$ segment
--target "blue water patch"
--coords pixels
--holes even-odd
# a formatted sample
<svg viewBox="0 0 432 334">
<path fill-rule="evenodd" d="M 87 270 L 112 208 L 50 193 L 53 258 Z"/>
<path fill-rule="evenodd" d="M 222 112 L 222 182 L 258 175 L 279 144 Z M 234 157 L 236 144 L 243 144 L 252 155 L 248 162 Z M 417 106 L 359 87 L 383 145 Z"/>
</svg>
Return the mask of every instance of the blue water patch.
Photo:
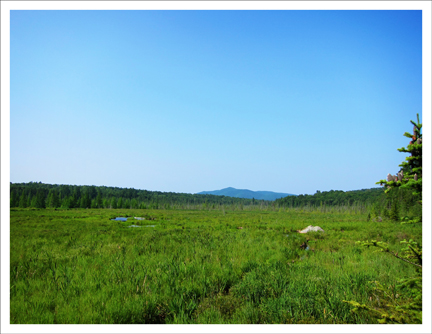
<svg viewBox="0 0 432 334">
<path fill-rule="evenodd" d="M 123 217 L 118 217 L 114 219 L 110 219 L 116 221 L 121 221 L 126 222 L 127 220 L 127 218 Z"/>
<path fill-rule="evenodd" d="M 141 225 L 143 226 L 137 225 L 132 225 L 127 227 L 155 227 L 155 225 Z"/>
</svg>

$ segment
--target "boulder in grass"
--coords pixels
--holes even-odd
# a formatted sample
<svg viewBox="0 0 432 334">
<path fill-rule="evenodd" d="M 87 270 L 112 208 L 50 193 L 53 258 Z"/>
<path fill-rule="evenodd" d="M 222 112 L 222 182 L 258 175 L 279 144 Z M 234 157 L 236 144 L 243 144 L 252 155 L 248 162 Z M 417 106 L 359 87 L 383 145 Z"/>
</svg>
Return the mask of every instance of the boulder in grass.
<svg viewBox="0 0 432 334">
<path fill-rule="evenodd" d="M 299 233 L 307 233 L 313 231 L 311 232 L 315 232 L 319 231 L 324 232 L 324 231 L 321 227 L 317 226 L 315 226 L 309 225 L 309 226 L 302 230 L 298 230 Z"/>
</svg>

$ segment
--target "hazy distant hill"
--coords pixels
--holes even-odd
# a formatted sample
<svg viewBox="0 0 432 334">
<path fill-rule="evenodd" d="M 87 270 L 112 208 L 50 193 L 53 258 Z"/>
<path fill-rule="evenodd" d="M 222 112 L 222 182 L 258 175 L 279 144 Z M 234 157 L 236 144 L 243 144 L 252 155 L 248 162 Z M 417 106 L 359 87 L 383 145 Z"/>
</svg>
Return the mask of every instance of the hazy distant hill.
<svg viewBox="0 0 432 334">
<path fill-rule="evenodd" d="M 245 189 L 237 189 L 230 187 L 219 190 L 209 191 L 203 191 L 196 194 L 209 194 L 214 195 L 225 196 L 250 199 L 254 198 L 258 200 L 269 200 L 271 201 L 288 196 L 297 196 L 293 194 L 283 193 L 279 193 L 268 191 L 253 191 Z"/>
</svg>

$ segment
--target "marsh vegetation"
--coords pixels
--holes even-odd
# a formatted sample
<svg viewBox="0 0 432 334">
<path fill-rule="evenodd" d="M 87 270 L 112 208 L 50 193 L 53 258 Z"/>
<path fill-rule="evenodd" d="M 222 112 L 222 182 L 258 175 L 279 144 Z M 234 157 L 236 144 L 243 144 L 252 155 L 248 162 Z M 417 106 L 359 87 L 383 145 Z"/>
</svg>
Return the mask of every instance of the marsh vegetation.
<svg viewBox="0 0 432 334">
<path fill-rule="evenodd" d="M 410 299 L 410 295 L 397 290 L 397 279 L 413 275 L 415 269 L 394 258 L 389 258 L 356 244 L 357 240 L 375 239 L 386 242 L 397 252 L 401 247 L 400 241 L 414 239 L 421 243 L 421 225 L 403 225 L 384 218 L 383 222 L 373 222 L 365 213 L 343 210 L 331 212 L 297 209 L 261 210 L 175 210 L 75 209 L 65 210 L 11 208 L 10 309 L 11 323 L 116 324 L 161 323 L 165 324 L 210 323 L 252 324 L 267 323 L 377 323 L 376 319 L 366 314 L 353 313 L 343 300 L 353 300 L 370 305 L 385 305 L 387 297 L 376 296 L 369 282 L 378 281 L 392 289 L 395 298 Z M 303 234 L 295 232 L 309 225 L 319 226 L 326 231 Z M 127 228 L 132 224 L 138 226 L 155 225 L 151 228 Z M 112 221 L 116 217 L 128 217 L 127 221 Z M 308 244 L 308 251 L 300 247 L 304 243 Z M 138 220 L 133 217 L 148 217 L 144 220 Z"/>
</svg>

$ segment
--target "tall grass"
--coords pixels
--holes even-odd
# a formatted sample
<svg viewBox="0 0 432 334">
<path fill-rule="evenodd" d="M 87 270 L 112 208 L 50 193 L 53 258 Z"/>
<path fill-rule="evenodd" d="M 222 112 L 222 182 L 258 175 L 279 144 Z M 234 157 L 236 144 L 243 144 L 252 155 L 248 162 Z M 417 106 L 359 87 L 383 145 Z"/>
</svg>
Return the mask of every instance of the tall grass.
<svg viewBox="0 0 432 334">
<path fill-rule="evenodd" d="M 259 210 L 255 208 L 225 208 L 198 210 L 140 210 L 136 209 L 100 210 L 47 210 L 11 209 L 10 311 L 11 323 L 27 324 L 32 323 L 92 324 L 183 323 L 374 323 L 374 319 L 353 314 L 342 300 L 356 300 L 363 303 L 371 303 L 371 289 L 366 282 L 376 280 L 393 286 L 397 278 L 410 275 L 413 269 L 405 266 L 399 261 L 379 256 L 371 250 L 356 246 L 354 241 L 372 238 L 388 242 L 397 250 L 401 239 L 414 238 L 421 241 L 421 227 L 396 224 L 388 221 L 379 223 L 367 222 L 365 213 L 360 210 L 331 211 L 321 208 Z M 299 234 L 295 231 L 309 225 L 320 225 L 326 233 Z M 117 216 L 130 216 L 127 222 L 109 220 Z M 306 251 L 299 247 L 305 241 L 309 247 Z M 147 220 L 133 220 L 139 216 Z M 130 228 L 132 224 L 142 226 Z"/>
</svg>

